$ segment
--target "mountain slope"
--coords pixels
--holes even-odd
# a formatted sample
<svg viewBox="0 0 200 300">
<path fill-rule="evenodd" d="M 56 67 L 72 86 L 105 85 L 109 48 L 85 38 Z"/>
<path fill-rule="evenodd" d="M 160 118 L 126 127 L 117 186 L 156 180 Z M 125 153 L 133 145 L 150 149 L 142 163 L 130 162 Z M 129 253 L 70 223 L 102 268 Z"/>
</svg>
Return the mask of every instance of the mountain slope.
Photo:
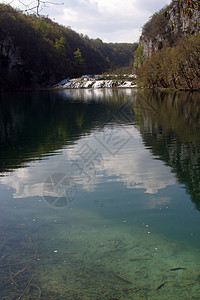
<svg viewBox="0 0 200 300">
<path fill-rule="evenodd" d="M 150 20 L 143 27 L 142 34 L 140 40 L 139 46 L 135 53 L 135 59 L 134 64 L 138 77 L 138 83 L 145 87 L 155 88 L 158 87 L 164 88 L 187 89 L 193 90 L 196 89 L 200 89 L 200 5 L 195 5 L 189 9 L 185 9 L 186 5 L 188 5 L 188 1 L 184 0 L 180 1 L 174 0 L 169 6 L 154 14 Z"/>
<path fill-rule="evenodd" d="M 93 74 L 108 71 L 111 67 L 115 68 L 127 65 L 136 47 L 136 44 L 104 44 L 100 39 L 92 40 L 77 33 L 71 29 L 60 25 L 47 18 L 23 14 L 17 11 L 10 6 L 2 4 L 0 6 L 0 69 L 1 73 L 0 80 L 0 89 L 51 85 L 64 78 L 71 77 L 76 77 L 85 74 Z"/>
</svg>

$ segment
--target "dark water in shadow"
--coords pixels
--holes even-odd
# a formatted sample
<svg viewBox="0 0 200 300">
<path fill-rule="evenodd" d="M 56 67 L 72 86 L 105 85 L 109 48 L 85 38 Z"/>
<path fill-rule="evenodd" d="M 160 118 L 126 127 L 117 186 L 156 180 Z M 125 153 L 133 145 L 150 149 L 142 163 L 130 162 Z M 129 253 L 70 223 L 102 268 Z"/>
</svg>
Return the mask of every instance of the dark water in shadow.
<svg viewBox="0 0 200 300">
<path fill-rule="evenodd" d="M 8 93 L 2 93 L 0 102 L 0 257 L 1 299 L 198 299 L 200 290 L 200 271 L 199 266 L 200 234 L 200 118 L 199 93 L 172 93 L 125 89 L 69 90 Z"/>
</svg>

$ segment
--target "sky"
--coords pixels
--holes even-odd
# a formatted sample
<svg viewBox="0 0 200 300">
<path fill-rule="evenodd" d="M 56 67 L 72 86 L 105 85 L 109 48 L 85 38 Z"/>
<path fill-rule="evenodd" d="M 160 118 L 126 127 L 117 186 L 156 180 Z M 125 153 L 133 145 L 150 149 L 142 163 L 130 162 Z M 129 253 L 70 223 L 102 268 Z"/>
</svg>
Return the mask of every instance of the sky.
<svg viewBox="0 0 200 300">
<path fill-rule="evenodd" d="M 54 0 L 48 2 L 47 0 L 46 5 L 42 4 L 40 14 L 47 16 L 60 24 L 70 27 L 77 32 L 87 35 L 91 38 L 99 38 L 106 42 L 131 42 L 129 43 L 137 42 L 141 33 L 141 28 L 149 19 L 153 14 L 170 3 L 171 3 L 171 0 Z M 25 7 L 22 3 L 29 6 L 26 8 L 35 6 L 36 0 L 13 0 L 9 1 L 4 1 L 4 3 L 8 3 L 17 8 L 24 9 Z"/>
</svg>

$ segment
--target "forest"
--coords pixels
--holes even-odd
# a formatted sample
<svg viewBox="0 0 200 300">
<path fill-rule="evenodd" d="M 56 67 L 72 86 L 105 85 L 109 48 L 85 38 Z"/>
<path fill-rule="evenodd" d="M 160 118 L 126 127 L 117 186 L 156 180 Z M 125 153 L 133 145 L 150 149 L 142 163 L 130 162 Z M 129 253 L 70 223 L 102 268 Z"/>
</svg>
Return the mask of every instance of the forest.
<svg viewBox="0 0 200 300">
<path fill-rule="evenodd" d="M 152 88 L 160 87 L 161 88 L 172 88 L 179 89 L 183 88 L 192 90 L 200 88 L 200 36 L 190 36 L 185 38 L 178 41 L 174 47 L 165 47 L 159 51 L 153 53 L 144 63 L 137 71 L 139 85 L 140 84 L 145 87 Z"/>
<path fill-rule="evenodd" d="M 87 36 L 77 33 L 70 28 L 57 24 L 47 17 L 42 17 L 35 14 L 25 14 L 18 11 L 8 5 L 0 4 L 0 69 L 1 73 L 0 84 L 0 89 L 42 86 L 46 86 L 51 85 L 65 78 L 77 77 L 86 74 L 95 74 L 105 72 L 121 67 L 127 66 L 138 44 L 124 43 L 104 43 L 99 39 L 91 39 Z"/>
<path fill-rule="evenodd" d="M 173 1 L 170 5 L 163 9 L 159 12 L 154 14 L 148 22 L 143 27 L 139 45 L 135 52 L 134 61 L 134 65 L 138 78 L 138 85 L 149 88 L 168 88 L 181 89 L 196 90 L 200 89 L 200 7 L 199 2 L 193 1 Z"/>
<path fill-rule="evenodd" d="M 59 25 L 48 18 L 35 14 L 26 14 L 16 10 L 8 5 L 0 4 L 0 90 L 51 86 L 63 79 L 78 77 L 87 74 L 101 74 L 105 72 L 129 72 L 134 71 L 137 75 L 138 86 L 150 88 L 167 88 L 196 90 L 200 89 L 200 6 L 199 1 L 176 0 L 153 15 L 143 27 L 139 43 L 105 43 L 99 38 L 93 39 L 77 33 L 69 27 Z"/>
</svg>

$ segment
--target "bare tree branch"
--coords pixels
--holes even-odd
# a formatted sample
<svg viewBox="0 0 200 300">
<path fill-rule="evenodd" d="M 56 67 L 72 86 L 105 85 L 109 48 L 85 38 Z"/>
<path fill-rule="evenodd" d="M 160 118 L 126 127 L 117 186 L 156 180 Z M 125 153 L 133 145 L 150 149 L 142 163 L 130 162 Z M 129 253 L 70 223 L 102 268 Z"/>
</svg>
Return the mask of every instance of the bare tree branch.
<svg viewBox="0 0 200 300">
<path fill-rule="evenodd" d="M 33 12 L 38 16 L 40 16 L 40 14 L 44 7 L 48 7 L 48 3 L 50 5 L 64 5 L 64 3 L 58 3 L 53 1 L 49 1 L 35 0 L 28 3 L 28 4 L 21 0 L 18 0 L 19 4 L 20 4 L 25 8 L 20 10 L 21 12 L 30 13 L 28 12 Z M 7 4 L 12 5 L 14 1 L 15 0 L 13 0 Z"/>
</svg>

